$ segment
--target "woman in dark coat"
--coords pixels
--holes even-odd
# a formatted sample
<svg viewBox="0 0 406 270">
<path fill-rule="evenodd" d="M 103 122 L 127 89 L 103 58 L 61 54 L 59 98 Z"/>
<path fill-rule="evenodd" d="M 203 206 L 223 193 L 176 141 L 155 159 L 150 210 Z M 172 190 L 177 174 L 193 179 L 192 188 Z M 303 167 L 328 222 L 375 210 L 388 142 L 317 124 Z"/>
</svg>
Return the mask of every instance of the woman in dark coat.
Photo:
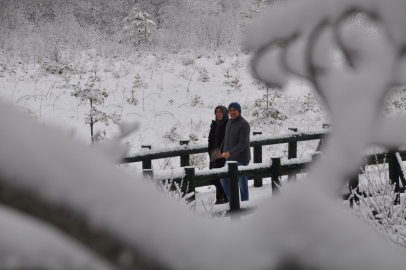
<svg viewBox="0 0 406 270">
<path fill-rule="evenodd" d="M 222 147 L 223 142 L 225 134 L 226 126 L 229 117 L 227 108 L 220 105 L 215 108 L 215 112 L 216 118 L 212 122 L 208 139 L 208 152 L 210 157 L 211 150 Z M 216 200 L 215 204 L 220 204 L 227 203 L 228 201 L 225 193 L 219 179 L 212 180 L 209 182 L 216 187 Z M 225 158 L 218 159 L 210 164 L 209 168 L 223 168 L 225 163 Z"/>
</svg>

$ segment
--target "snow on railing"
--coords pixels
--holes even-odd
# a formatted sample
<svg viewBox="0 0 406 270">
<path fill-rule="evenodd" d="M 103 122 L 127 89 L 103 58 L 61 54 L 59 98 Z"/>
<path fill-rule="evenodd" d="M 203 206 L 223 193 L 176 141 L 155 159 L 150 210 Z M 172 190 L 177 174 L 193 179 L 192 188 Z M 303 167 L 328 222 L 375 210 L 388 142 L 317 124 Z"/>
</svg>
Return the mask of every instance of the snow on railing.
<svg viewBox="0 0 406 270">
<path fill-rule="evenodd" d="M 185 144 L 177 146 L 167 147 L 163 147 L 147 146 L 152 148 L 151 149 L 143 148 L 138 152 L 129 154 L 125 157 L 122 163 L 138 162 L 144 160 L 143 157 L 147 159 L 155 159 L 171 157 L 190 154 L 203 153 L 207 152 L 207 143 L 203 143 L 199 144 Z M 257 146 L 277 144 L 301 141 L 310 140 L 320 139 L 328 133 L 330 132 L 330 129 L 320 129 L 320 130 L 296 132 L 289 131 L 286 133 L 274 135 L 255 135 L 251 137 L 250 144 L 252 147 Z"/>
<path fill-rule="evenodd" d="M 331 128 L 324 128 L 326 129 L 321 129 L 310 131 L 301 131 L 300 129 L 296 132 L 292 131 L 288 131 L 285 133 L 278 134 L 274 135 L 256 135 L 252 137 L 251 138 L 251 142 L 271 141 L 273 140 L 277 141 L 278 140 L 284 139 L 295 138 L 311 136 L 318 135 L 322 136 L 327 134 L 331 132 Z"/>
<path fill-rule="evenodd" d="M 151 146 L 151 149 L 146 148 L 142 148 L 136 153 L 128 154 L 127 157 L 135 157 L 149 155 L 155 155 L 163 153 L 171 152 L 175 152 L 185 150 L 197 150 L 195 149 L 202 150 L 207 149 L 207 143 L 202 143 L 198 144 L 193 144 L 185 145 L 187 144 L 181 145 L 168 147 L 156 146 Z"/>
</svg>

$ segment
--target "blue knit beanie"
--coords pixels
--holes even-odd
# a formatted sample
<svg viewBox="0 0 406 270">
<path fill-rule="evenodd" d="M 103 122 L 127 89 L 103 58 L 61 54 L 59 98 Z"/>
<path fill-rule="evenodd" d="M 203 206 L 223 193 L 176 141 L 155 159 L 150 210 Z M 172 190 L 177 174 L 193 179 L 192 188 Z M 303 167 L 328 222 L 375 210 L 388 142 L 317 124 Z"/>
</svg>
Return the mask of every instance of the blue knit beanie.
<svg viewBox="0 0 406 270">
<path fill-rule="evenodd" d="M 236 102 L 233 102 L 229 104 L 228 109 L 229 110 L 231 109 L 229 108 L 234 108 L 238 110 L 241 115 L 241 108 L 240 104 Z"/>
</svg>

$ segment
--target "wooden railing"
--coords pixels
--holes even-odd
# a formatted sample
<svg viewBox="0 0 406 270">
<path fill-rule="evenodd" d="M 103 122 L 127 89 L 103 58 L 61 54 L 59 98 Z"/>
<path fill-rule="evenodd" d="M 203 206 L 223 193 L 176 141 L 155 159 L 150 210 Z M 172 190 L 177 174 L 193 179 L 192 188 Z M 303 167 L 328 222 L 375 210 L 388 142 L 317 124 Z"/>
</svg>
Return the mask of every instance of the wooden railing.
<svg viewBox="0 0 406 270">
<path fill-rule="evenodd" d="M 234 187 L 238 180 L 238 176 L 248 176 L 254 179 L 254 187 L 261 187 L 263 183 L 262 179 L 271 177 L 272 183 L 272 192 L 275 193 L 279 192 L 280 177 L 286 175 L 291 181 L 295 179 L 296 174 L 304 172 L 309 165 L 316 160 L 321 158 L 324 137 L 329 133 L 329 125 L 324 124 L 322 130 L 311 132 L 297 132 L 297 128 L 290 128 L 290 133 L 271 136 L 265 136 L 260 132 L 254 132 L 250 144 L 253 149 L 253 164 L 251 165 L 238 167 L 237 163 L 232 162 L 228 162 L 228 167 L 216 169 L 200 171 L 196 171 L 194 167 L 189 166 L 190 155 L 195 154 L 208 152 L 207 145 L 189 145 L 189 141 L 185 140 L 180 140 L 180 146 L 168 149 L 155 150 L 149 145 L 142 145 L 145 150 L 137 154 L 123 159 L 122 163 L 142 162 L 143 171 L 146 176 L 156 181 L 169 180 L 178 183 L 181 188 L 182 193 L 186 195 L 190 201 L 195 199 L 195 188 L 210 185 L 209 181 L 217 179 L 228 178 L 230 185 L 230 211 L 240 209 L 239 196 L 239 189 Z M 395 185 L 396 191 L 400 192 L 404 192 L 406 184 L 405 176 L 402 169 L 401 160 L 406 158 L 406 151 L 395 152 L 391 151 L 390 152 L 367 155 L 365 165 L 369 165 L 389 163 L 389 177 Z M 169 174 L 154 177 L 152 166 L 152 160 L 161 159 L 171 157 L 180 157 L 180 166 L 184 168 L 180 174 L 174 176 Z M 281 157 L 275 157 L 271 158 L 271 162 L 263 163 L 262 154 L 262 146 L 281 144 L 288 143 L 288 161 L 281 161 Z M 316 140 L 320 140 L 316 151 L 311 158 L 301 159 L 297 159 L 297 142 L 302 141 Z M 349 180 L 349 188 L 354 189 L 359 185 L 358 174 Z M 403 188 L 401 188 L 399 180 L 403 183 Z"/>
<path fill-rule="evenodd" d="M 318 146 L 317 151 L 322 151 L 323 137 L 329 132 L 327 123 L 323 125 L 323 130 L 319 130 L 314 132 L 301 132 L 297 133 L 297 128 L 290 128 L 290 133 L 270 136 L 266 136 L 262 135 L 262 132 L 254 132 L 250 142 L 250 146 L 253 147 L 253 163 L 262 163 L 262 146 L 267 145 L 273 145 L 285 143 L 288 143 L 288 159 L 297 158 L 297 142 L 321 139 Z M 198 145 L 190 145 L 188 140 L 180 140 L 180 146 L 176 147 L 157 150 L 152 149 L 151 145 L 142 145 L 143 151 L 134 155 L 123 158 L 122 164 L 126 163 L 141 162 L 143 170 L 152 170 L 152 160 L 174 157 L 180 157 L 180 166 L 182 167 L 189 166 L 190 154 L 208 153 L 207 143 Z"/>
<path fill-rule="evenodd" d="M 365 160 L 364 172 L 366 165 L 372 165 L 388 163 L 388 168 L 389 178 L 391 182 L 395 187 L 394 191 L 398 193 L 405 192 L 406 182 L 402 161 L 406 158 L 406 151 L 398 151 L 393 150 L 386 152 L 384 151 L 368 155 L 366 155 Z M 349 179 L 349 189 L 354 190 L 358 187 L 359 183 L 359 175 L 358 173 Z M 352 205 L 355 201 L 359 201 L 357 197 L 350 201 Z M 397 204 L 400 203 L 400 198 L 398 197 L 397 201 L 393 203 Z M 347 194 L 343 196 L 348 196 L 351 194 Z M 400 183 L 403 183 L 401 188 Z"/>
<path fill-rule="evenodd" d="M 297 128 L 290 128 L 290 133 L 271 136 L 265 136 L 260 132 L 253 132 L 253 136 L 250 142 L 250 146 L 253 147 L 253 165 L 245 166 L 240 168 L 232 162 L 228 162 L 228 168 L 217 169 L 196 172 L 194 167 L 189 166 L 190 155 L 201 153 L 208 153 L 207 144 L 201 145 L 189 145 L 189 141 L 185 140 L 180 140 L 180 146 L 169 149 L 156 150 L 152 149 L 151 145 L 143 145 L 144 151 L 132 156 L 124 158 L 122 163 L 142 162 L 142 168 L 144 173 L 147 177 L 154 178 L 152 167 L 152 160 L 174 157 L 180 157 L 180 166 L 184 168 L 184 173 L 180 176 L 170 177 L 172 181 L 180 184 L 182 193 L 188 193 L 189 200 L 194 200 L 195 187 L 210 185 L 209 181 L 224 178 L 228 178 L 231 184 L 230 189 L 232 189 L 235 181 L 234 177 L 244 176 L 248 176 L 254 179 L 254 187 L 261 187 L 263 184 L 262 178 L 272 177 L 272 188 L 273 192 L 278 192 L 279 178 L 283 175 L 288 175 L 291 180 L 295 179 L 296 174 L 301 172 L 312 162 L 312 158 L 309 158 L 301 160 L 297 159 L 297 144 L 299 141 L 320 140 L 316 151 L 321 151 L 323 146 L 323 138 L 329 131 L 329 125 L 324 124 L 322 130 L 311 132 L 297 132 Z M 263 164 L 262 151 L 262 147 L 266 145 L 274 145 L 288 143 L 288 156 L 289 162 L 281 162 L 280 157 L 271 158 L 272 162 Z M 230 211 L 239 209 L 238 189 L 235 195 L 233 190 L 230 190 Z M 161 177 L 158 181 L 167 179 L 169 177 Z"/>
<path fill-rule="evenodd" d="M 219 169 L 213 169 L 209 171 L 196 171 L 194 167 L 188 166 L 184 168 L 184 174 L 176 177 L 162 177 L 154 179 L 158 181 L 166 179 L 177 183 L 181 188 L 181 192 L 187 196 L 189 201 L 195 200 L 195 188 L 208 185 L 210 180 L 228 178 L 229 184 L 230 210 L 232 211 L 240 209 L 238 182 L 238 177 L 245 176 L 260 178 L 262 183 L 262 178 L 271 178 L 272 182 L 272 193 L 277 194 L 281 185 L 280 180 L 280 176 L 301 173 L 302 173 L 313 160 L 320 157 L 321 152 L 316 152 L 312 158 L 291 160 L 295 162 L 281 162 L 280 157 L 271 158 L 271 162 L 260 164 L 256 164 L 245 166 L 238 166 L 237 162 L 227 161 L 227 167 Z M 238 188 L 234 188 L 236 184 Z"/>
</svg>

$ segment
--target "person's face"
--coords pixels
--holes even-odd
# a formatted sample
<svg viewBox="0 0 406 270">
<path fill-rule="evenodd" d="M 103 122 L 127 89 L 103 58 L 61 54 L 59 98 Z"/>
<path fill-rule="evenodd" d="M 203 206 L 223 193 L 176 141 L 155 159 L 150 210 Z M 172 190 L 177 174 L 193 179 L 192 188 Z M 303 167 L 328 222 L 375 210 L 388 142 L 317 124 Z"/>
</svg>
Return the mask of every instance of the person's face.
<svg viewBox="0 0 406 270">
<path fill-rule="evenodd" d="M 221 108 L 217 108 L 215 112 L 216 114 L 217 119 L 221 121 L 222 120 L 224 116 L 223 114 L 223 110 Z"/>
<path fill-rule="evenodd" d="M 229 114 L 232 119 L 235 119 L 240 115 L 238 110 L 232 107 L 229 109 Z"/>
</svg>

